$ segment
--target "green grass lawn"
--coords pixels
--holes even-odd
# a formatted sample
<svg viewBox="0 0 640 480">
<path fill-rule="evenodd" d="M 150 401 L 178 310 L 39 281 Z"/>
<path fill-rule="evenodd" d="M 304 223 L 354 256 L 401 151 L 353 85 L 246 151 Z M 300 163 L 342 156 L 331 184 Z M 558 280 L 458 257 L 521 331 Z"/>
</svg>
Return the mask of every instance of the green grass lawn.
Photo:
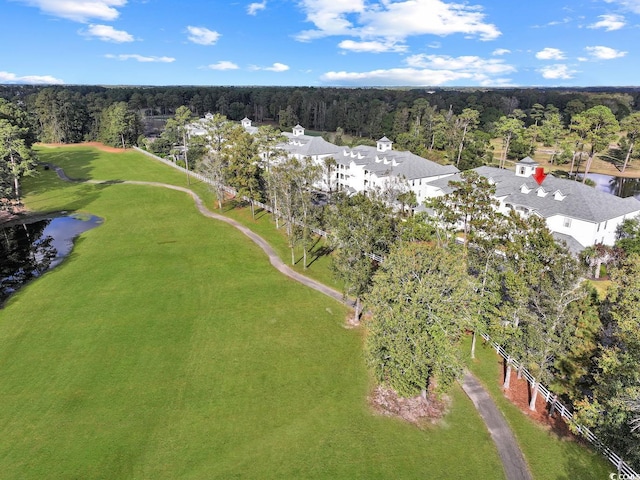
<svg viewBox="0 0 640 480">
<path fill-rule="evenodd" d="M 17 293 L 0 312 L 0 440 L 1 478 L 16 479 L 337 478 L 464 478 L 503 479 L 502 467 L 486 429 L 466 396 L 457 387 L 452 393 L 451 411 L 440 425 L 421 430 L 397 420 L 372 414 L 365 400 L 371 386 L 362 356 L 360 331 L 343 328 L 347 311 L 342 305 L 280 275 L 256 246 L 229 225 L 202 217 L 184 193 L 158 188 L 117 184 L 69 184 L 58 180 L 51 170 L 25 182 L 28 207 L 41 211 L 74 210 L 102 216 L 105 224 L 82 235 L 67 261 Z M 107 154 L 88 147 L 40 149 L 41 159 L 64 167 L 71 177 L 120 180 L 132 179 L 187 184 L 182 175 L 137 153 Z M 199 193 L 210 197 L 203 185 L 191 184 Z"/>
<path fill-rule="evenodd" d="M 502 368 L 501 359 L 490 346 L 478 341 L 476 349 L 476 361 L 470 360 L 469 355 L 471 340 L 467 337 L 464 347 L 469 369 L 476 375 L 491 394 L 510 425 L 522 449 L 535 480 L 575 479 L 590 480 L 606 479 L 616 469 L 604 457 L 577 442 L 564 439 L 530 419 L 504 396 L 499 380 Z"/>
</svg>

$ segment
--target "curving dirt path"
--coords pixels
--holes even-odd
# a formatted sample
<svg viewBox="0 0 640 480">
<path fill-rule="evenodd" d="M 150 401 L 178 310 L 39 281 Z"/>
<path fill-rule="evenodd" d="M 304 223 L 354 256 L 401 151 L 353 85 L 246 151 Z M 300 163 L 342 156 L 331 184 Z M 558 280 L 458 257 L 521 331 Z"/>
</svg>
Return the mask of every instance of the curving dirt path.
<svg viewBox="0 0 640 480">
<path fill-rule="evenodd" d="M 527 464 L 514 436 L 504 417 L 489 394 L 475 377 L 470 372 L 466 372 L 461 384 L 463 389 L 472 401 L 483 420 L 496 446 L 503 465 L 507 480 L 532 480 Z M 166 188 L 186 193 L 192 197 L 198 210 L 203 216 L 224 222 L 238 229 L 260 247 L 267 255 L 272 265 L 283 274 L 340 302 L 353 306 L 353 302 L 346 300 L 340 292 L 294 271 L 283 262 L 269 244 L 261 237 L 237 221 L 211 211 L 205 206 L 201 198 L 194 192 L 188 188 L 157 182 L 135 181 L 119 181 L 118 183 L 159 187 Z M 50 165 L 61 179 L 71 182 L 78 182 L 96 184 L 107 184 L 113 181 L 85 180 L 77 180 L 69 178 L 62 168 Z"/>
</svg>

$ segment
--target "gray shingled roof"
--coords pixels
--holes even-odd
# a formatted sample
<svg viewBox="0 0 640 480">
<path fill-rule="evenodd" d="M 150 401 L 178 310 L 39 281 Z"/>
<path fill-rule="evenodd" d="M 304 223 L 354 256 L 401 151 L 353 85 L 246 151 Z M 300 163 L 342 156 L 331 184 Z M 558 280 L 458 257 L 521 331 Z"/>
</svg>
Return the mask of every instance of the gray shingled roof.
<svg viewBox="0 0 640 480">
<path fill-rule="evenodd" d="M 552 232 L 553 237 L 560 243 L 564 243 L 571 253 L 577 256 L 586 248 L 580 244 L 575 238 L 569 235 L 564 234 L 556 232 Z"/>
<path fill-rule="evenodd" d="M 295 136 L 290 133 L 283 133 L 290 140 L 302 145 L 298 145 L 289 143 L 280 145 L 282 149 L 293 154 L 298 154 L 303 156 L 332 155 L 337 156 L 343 149 L 329 142 L 328 142 L 321 137 L 316 137 L 305 135 L 301 135 Z"/>
<path fill-rule="evenodd" d="M 353 158 L 342 155 L 336 159 L 339 163 L 346 164 L 352 161 L 359 165 L 364 165 L 366 170 L 373 172 L 379 175 L 386 175 L 390 173 L 397 176 L 402 176 L 409 180 L 444 175 L 451 175 L 459 171 L 454 165 L 441 165 L 437 163 L 426 159 L 407 151 L 399 151 L 391 150 L 384 152 L 379 152 L 376 147 L 366 146 L 357 146 L 352 149 L 344 148 L 345 153 L 353 151 L 362 155 L 363 159 Z M 376 158 L 381 161 L 377 163 Z M 384 159 L 388 162 L 385 164 Z"/>
<path fill-rule="evenodd" d="M 600 223 L 612 218 L 640 211 L 640 201 L 633 197 L 621 198 L 575 181 L 557 178 L 549 174 L 540 186 L 533 178 L 516 176 L 514 171 L 484 166 L 473 169 L 478 173 L 494 182 L 496 189 L 496 197 L 504 198 L 503 202 L 532 209 L 544 218 L 548 218 L 556 215 L 566 216 L 586 221 Z M 441 188 L 443 192 L 448 193 L 453 189 L 447 184 L 451 181 L 460 181 L 460 175 L 455 176 L 430 182 L 432 185 Z M 558 191 L 564 196 L 564 200 L 555 200 L 554 195 Z M 548 194 L 544 197 L 537 194 L 542 188 Z M 530 190 L 527 194 L 521 191 L 522 184 Z"/>
</svg>

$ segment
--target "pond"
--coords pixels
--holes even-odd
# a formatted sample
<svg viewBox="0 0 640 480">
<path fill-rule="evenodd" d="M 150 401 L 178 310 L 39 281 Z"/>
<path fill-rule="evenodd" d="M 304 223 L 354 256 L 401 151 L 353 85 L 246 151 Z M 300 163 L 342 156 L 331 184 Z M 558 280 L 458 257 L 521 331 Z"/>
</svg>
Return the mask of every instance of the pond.
<svg viewBox="0 0 640 480">
<path fill-rule="evenodd" d="M 67 215 L 65 213 L 34 221 L 15 224 L 0 229 L 0 306 L 23 285 L 61 263 L 64 258 L 72 251 L 74 239 L 80 234 L 101 224 L 104 220 L 99 217 L 87 214 L 79 214 Z"/>
<path fill-rule="evenodd" d="M 596 189 L 619 196 L 624 198 L 632 196 L 640 200 L 640 178 L 624 178 L 601 174 L 595 174 L 589 173 L 586 178 L 593 180 L 596 184 Z"/>
</svg>

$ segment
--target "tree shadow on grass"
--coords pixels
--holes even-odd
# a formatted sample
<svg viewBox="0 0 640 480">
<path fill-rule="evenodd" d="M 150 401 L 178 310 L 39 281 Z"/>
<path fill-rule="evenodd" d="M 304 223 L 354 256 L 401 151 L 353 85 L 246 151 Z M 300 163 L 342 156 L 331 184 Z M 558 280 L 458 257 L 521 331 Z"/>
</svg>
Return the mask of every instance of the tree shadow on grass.
<svg viewBox="0 0 640 480">
<path fill-rule="evenodd" d="M 23 183 L 23 190 L 26 195 L 34 197 L 29 203 L 31 210 L 30 215 L 35 211 L 57 211 L 61 210 L 72 211 L 82 210 L 99 197 L 104 189 L 116 184 L 124 183 L 122 180 L 111 180 L 100 183 L 86 183 L 82 181 L 62 181 L 52 169 L 46 170 L 41 166 L 36 176 L 27 178 Z"/>
<path fill-rule="evenodd" d="M 316 261 L 325 256 L 327 256 L 331 254 L 333 250 L 334 249 L 326 246 L 322 246 L 311 252 L 309 252 L 312 256 L 311 260 L 307 263 L 307 268 L 313 265 Z"/>
</svg>

